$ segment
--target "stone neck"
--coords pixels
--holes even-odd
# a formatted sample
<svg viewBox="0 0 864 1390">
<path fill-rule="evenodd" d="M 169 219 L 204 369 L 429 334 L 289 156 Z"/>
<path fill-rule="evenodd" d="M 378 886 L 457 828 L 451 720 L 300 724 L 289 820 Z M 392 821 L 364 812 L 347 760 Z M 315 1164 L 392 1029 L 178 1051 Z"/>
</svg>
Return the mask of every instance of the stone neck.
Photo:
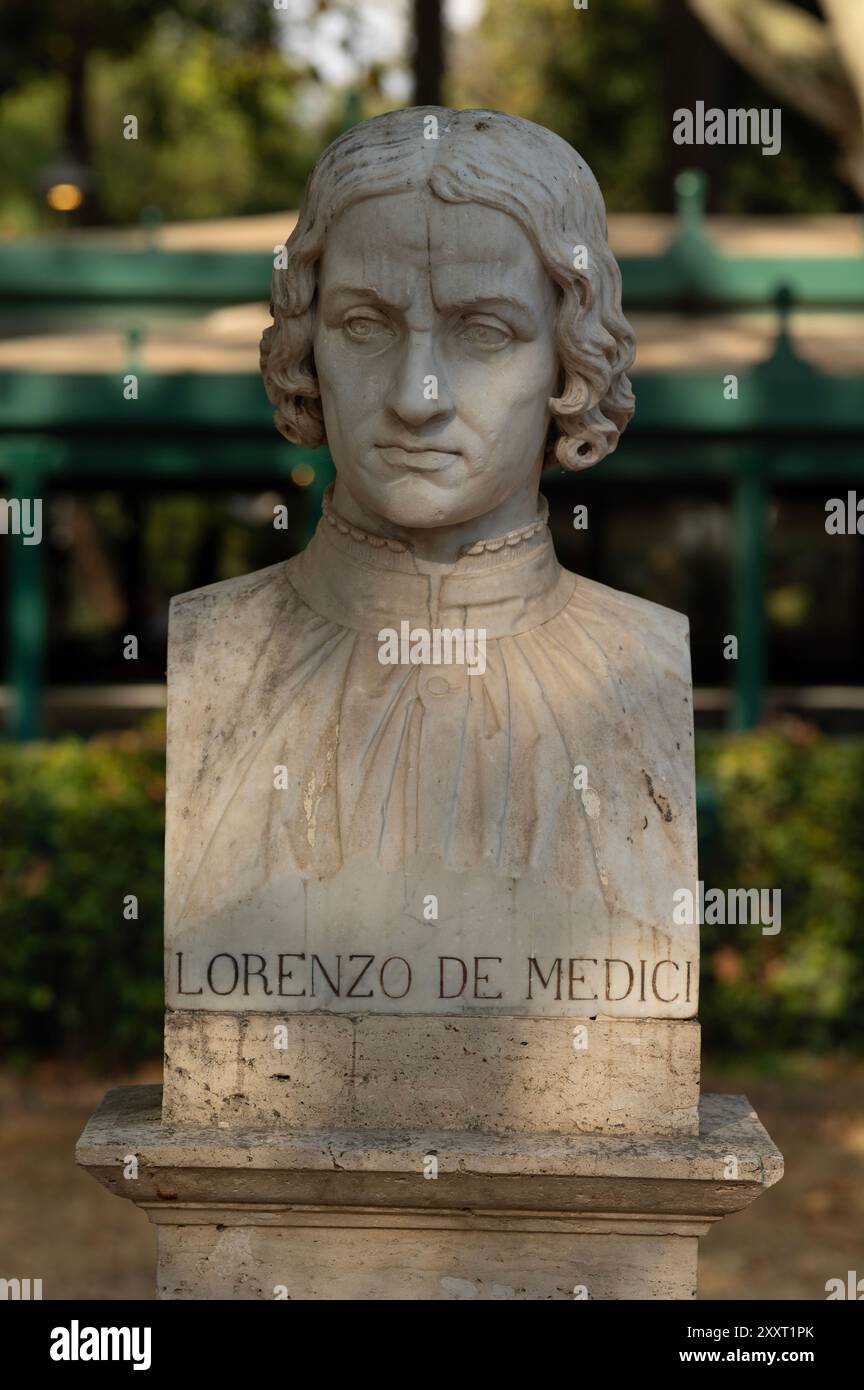
<svg viewBox="0 0 864 1390">
<path fill-rule="evenodd" d="M 541 496 L 536 519 L 523 529 L 465 546 L 452 566 L 442 566 L 436 578 L 421 570 L 409 543 L 368 533 L 340 517 L 334 510 L 328 488 L 322 518 L 310 545 L 290 563 L 289 578 L 308 606 L 323 617 L 357 631 L 377 634 L 382 628 L 398 628 L 402 621 L 431 626 L 484 629 L 488 638 L 516 635 L 546 622 L 565 605 L 574 590 L 575 578 L 558 564 L 548 527 L 548 504 Z"/>
<path fill-rule="evenodd" d="M 494 538 L 480 540 L 462 547 L 458 558 L 485 553 L 492 553 L 520 547 L 545 532 L 548 525 L 548 504 L 543 496 L 539 494 L 536 518 L 527 525 Z M 332 483 L 325 490 L 322 508 L 324 519 L 344 536 L 377 549 L 385 548 L 395 553 L 407 552 L 414 553 L 410 543 L 368 532 L 343 518 L 335 509 L 332 502 L 334 487 Z"/>
</svg>

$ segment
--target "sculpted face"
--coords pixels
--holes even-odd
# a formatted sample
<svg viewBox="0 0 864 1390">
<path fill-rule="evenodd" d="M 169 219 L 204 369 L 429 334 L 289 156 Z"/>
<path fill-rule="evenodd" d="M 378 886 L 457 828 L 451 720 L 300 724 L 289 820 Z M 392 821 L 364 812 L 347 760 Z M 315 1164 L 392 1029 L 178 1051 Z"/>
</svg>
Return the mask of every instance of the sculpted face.
<svg viewBox="0 0 864 1390">
<path fill-rule="evenodd" d="M 450 527 L 492 514 L 505 530 L 533 519 L 549 418 L 547 402 L 559 385 L 559 365 L 555 343 L 556 291 L 533 246 L 516 221 L 501 211 L 475 204 L 447 204 L 431 194 L 406 193 L 371 198 L 348 207 L 329 230 L 320 271 L 314 350 L 328 440 L 337 470 L 335 504 L 344 513 L 382 518 L 400 529 Z"/>
</svg>

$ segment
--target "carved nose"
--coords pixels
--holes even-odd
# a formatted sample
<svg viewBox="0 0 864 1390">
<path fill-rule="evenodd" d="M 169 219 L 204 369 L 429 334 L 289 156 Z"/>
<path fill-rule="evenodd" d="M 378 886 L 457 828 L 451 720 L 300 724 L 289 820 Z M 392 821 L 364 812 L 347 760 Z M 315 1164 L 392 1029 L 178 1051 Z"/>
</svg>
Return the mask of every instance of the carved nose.
<svg viewBox="0 0 864 1390">
<path fill-rule="evenodd" d="M 407 350 L 397 368 L 387 399 L 388 408 L 406 425 L 416 427 L 436 418 L 451 414 L 452 406 L 448 385 L 436 359 L 430 334 L 413 334 Z"/>
</svg>

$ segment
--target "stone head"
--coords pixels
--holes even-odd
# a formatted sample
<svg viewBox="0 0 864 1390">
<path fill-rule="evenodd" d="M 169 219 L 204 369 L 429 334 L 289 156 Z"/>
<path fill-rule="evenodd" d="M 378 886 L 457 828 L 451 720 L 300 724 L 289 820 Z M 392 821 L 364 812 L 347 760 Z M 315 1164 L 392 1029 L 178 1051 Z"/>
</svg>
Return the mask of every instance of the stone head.
<svg viewBox="0 0 864 1390">
<path fill-rule="evenodd" d="M 279 430 L 291 441 L 311 448 L 328 443 L 341 485 L 364 511 L 402 528 L 446 527 L 487 515 L 519 493 L 535 495 L 543 466 L 586 469 L 613 450 L 634 409 L 627 373 L 634 356 L 633 334 L 621 312 L 619 268 L 608 246 L 603 198 L 589 167 L 565 141 L 531 122 L 491 111 L 414 108 L 389 113 L 351 128 L 324 151 L 310 177 L 298 219 L 271 286 L 273 323 L 261 341 L 262 372 Z"/>
</svg>

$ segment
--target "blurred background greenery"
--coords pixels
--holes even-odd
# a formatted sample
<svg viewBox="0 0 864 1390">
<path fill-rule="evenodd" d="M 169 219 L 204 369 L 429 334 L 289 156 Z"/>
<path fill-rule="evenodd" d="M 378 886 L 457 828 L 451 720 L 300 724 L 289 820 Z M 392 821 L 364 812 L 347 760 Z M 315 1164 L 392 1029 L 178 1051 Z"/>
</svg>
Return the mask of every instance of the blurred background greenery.
<svg viewBox="0 0 864 1390">
<path fill-rule="evenodd" d="M 861 1202 L 860 1070 L 864 1017 L 864 559 L 861 536 L 825 533 L 825 501 L 864 488 L 864 119 L 864 6 L 837 0 L 465 0 L 6 0 L 0 10 L 0 495 L 44 498 L 44 543 L 0 536 L 0 1038 L 6 1157 L 19 1202 L 2 1217 L 8 1243 L 52 1263 L 55 1296 L 146 1296 L 151 1276 L 136 1220 L 81 1178 L 66 1210 L 74 1237 L 60 1250 L 43 1216 L 69 1175 L 66 1150 L 100 1086 L 87 1076 L 157 1075 L 161 1050 L 165 643 L 170 595 L 288 558 L 309 539 L 332 468 L 326 455 L 293 450 L 275 435 L 256 370 L 273 250 L 290 230 L 307 173 L 324 144 L 355 121 L 404 104 L 445 103 L 500 108 L 548 125 L 584 153 L 605 192 L 627 313 L 637 331 L 636 417 L 614 459 L 579 479 L 552 471 L 545 481 L 557 551 L 569 568 L 689 614 L 696 710 L 701 876 L 708 887 L 780 888 L 783 930 L 706 926 L 701 930 L 703 1039 L 716 1067 L 744 1082 L 798 1173 L 755 1206 L 746 1274 L 768 1259 L 781 1296 L 821 1297 L 819 1280 L 846 1267 L 850 1223 Z M 783 150 L 773 158 L 748 145 L 678 146 L 671 139 L 673 111 L 695 106 L 782 108 Z M 744 1296 L 740 1239 L 729 1222 L 705 1268 L 712 1297 Z M 588 504 L 589 529 L 573 530 L 574 502 Z M 725 658 L 727 634 L 739 636 L 739 660 Z M 133 403 L 122 395 L 130 371 L 140 387 Z M 287 530 L 272 526 L 278 504 L 288 508 Z"/>
<path fill-rule="evenodd" d="M 83 175 L 86 196 L 77 220 L 125 227 L 152 209 L 167 220 L 250 214 L 295 207 L 311 164 L 353 107 L 370 116 L 416 97 L 512 111 L 549 127 L 587 153 L 611 211 L 672 211 L 674 178 L 688 157 L 669 137 L 671 112 L 700 98 L 709 106 L 752 107 L 783 99 L 784 143 L 777 158 L 755 160 L 744 146 L 704 145 L 699 158 L 711 184 L 711 210 L 740 214 L 856 211 L 864 178 L 855 112 L 855 37 L 827 32 L 833 6 L 816 0 L 612 0 L 580 10 L 562 0 L 458 0 L 447 6 L 437 0 L 279 0 L 173 0 L 4 0 L 0 22 L 0 227 L 17 235 L 51 226 L 57 217 L 41 195 L 64 166 Z M 146 138 L 118 145 L 125 114 L 134 113 Z"/>
</svg>

